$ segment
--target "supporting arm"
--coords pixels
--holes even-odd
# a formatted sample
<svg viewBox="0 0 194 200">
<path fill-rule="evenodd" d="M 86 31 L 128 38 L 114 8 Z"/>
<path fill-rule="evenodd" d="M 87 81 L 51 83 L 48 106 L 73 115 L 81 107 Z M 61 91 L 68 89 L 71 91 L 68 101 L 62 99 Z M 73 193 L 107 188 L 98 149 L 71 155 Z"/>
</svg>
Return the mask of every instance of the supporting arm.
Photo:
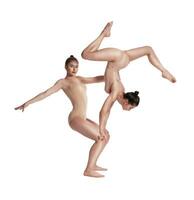
<svg viewBox="0 0 194 200">
<path fill-rule="evenodd" d="M 105 134 L 106 127 L 107 121 L 109 117 L 110 113 L 110 111 L 113 105 L 117 98 L 117 95 L 116 95 L 112 93 L 107 97 L 107 98 L 104 103 L 101 109 L 99 116 L 99 123 L 100 131 L 99 129 L 101 136 L 104 136 Z"/>
</svg>

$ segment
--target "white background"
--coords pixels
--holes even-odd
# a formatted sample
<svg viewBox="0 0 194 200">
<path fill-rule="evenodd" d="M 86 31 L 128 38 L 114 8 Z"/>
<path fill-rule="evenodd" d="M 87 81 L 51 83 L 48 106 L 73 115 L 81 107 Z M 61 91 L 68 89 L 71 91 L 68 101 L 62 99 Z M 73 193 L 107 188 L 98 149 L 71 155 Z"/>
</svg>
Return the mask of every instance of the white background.
<svg viewBox="0 0 194 200">
<path fill-rule="evenodd" d="M 0 2 L 0 89 L 1 93 L 0 128 L 0 200 L 32 200 L 97 199 L 172 200 L 194 199 L 194 164 L 193 160 L 194 148 L 194 135 L 193 121 L 194 103 L 193 87 L 194 83 L 193 74 L 194 63 L 193 58 L 194 32 L 192 28 L 194 15 L 192 1 L 157 1 L 153 0 L 143 1 L 138 0 L 134 1 L 127 0 L 111 1 L 90 0 L 78 1 L 45 1 L 41 0 L 27 1 L 6 1 Z M 173 84 L 162 78 L 160 73 L 149 63 L 146 57 L 133 62 L 128 67 L 121 71 L 121 77 L 127 91 L 140 90 L 141 103 L 137 108 L 129 112 L 123 112 L 118 102 L 114 105 L 107 126 L 111 135 L 110 142 L 99 160 L 99 164 L 108 168 L 104 179 L 95 179 L 82 176 L 86 163 L 89 149 L 93 142 L 70 129 L 67 122 L 67 117 L 72 108 L 69 100 L 61 91 L 46 99 L 30 106 L 23 112 L 13 110 L 17 106 L 53 85 L 56 80 L 65 76 L 64 61 L 71 53 L 80 60 L 79 76 L 94 76 L 103 74 L 106 63 L 82 60 L 80 55 L 83 48 L 99 34 L 106 23 L 110 20 L 114 21 L 111 37 L 104 40 L 102 47 L 116 47 L 122 49 L 127 49 L 147 45 L 152 46 L 164 66 L 176 76 L 177 83 Z M 101 106 L 107 95 L 104 91 L 104 83 L 88 85 L 88 117 L 98 122 L 98 114 Z"/>
</svg>

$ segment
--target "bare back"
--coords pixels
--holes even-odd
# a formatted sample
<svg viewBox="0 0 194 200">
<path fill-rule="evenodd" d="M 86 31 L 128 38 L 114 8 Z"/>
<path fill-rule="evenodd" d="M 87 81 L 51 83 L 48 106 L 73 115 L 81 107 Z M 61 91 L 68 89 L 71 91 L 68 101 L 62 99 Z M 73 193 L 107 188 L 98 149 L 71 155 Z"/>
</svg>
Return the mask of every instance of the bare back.
<svg viewBox="0 0 194 200">
<path fill-rule="evenodd" d="M 119 71 L 124 68 L 128 65 L 130 61 L 128 56 L 125 52 L 118 49 L 112 48 L 111 49 L 113 52 L 114 50 L 114 60 L 112 61 L 108 61 L 105 72 L 105 90 L 108 94 L 109 93 L 113 90 L 115 91 L 115 89 L 120 93 L 124 91 L 124 88 L 122 83 L 120 79 L 120 76 Z"/>
</svg>

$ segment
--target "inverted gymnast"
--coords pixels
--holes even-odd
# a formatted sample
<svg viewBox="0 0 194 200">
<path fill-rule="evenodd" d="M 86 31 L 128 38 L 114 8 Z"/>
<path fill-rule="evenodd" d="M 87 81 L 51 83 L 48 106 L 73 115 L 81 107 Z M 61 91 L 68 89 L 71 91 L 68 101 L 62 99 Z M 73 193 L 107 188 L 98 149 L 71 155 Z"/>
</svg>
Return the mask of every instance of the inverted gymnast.
<svg viewBox="0 0 194 200">
<path fill-rule="evenodd" d="M 137 91 L 133 92 L 125 93 L 125 90 L 120 78 L 119 71 L 127 66 L 130 62 L 143 56 L 147 56 L 150 63 L 155 67 L 162 73 L 162 77 L 167 79 L 173 83 L 177 82 L 175 78 L 167 69 L 166 70 L 159 60 L 156 55 L 154 51 L 151 46 L 146 46 L 128 50 L 122 50 L 115 48 L 109 48 L 99 49 L 102 42 L 105 37 L 109 37 L 111 33 L 111 29 L 113 22 L 109 22 L 105 27 L 98 37 L 84 49 L 81 55 L 84 59 L 96 61 L 107 61 L 107 64 L 104 76 L 105 80 L 105 91 L 109 94 L 104 103 L 101 109 L 99 117 L 100 134 L 102 138 L 106 137 L 105 132 L 106 134 L 106 126 L 107 122 L 110 112 L 111 108 L 116 100 L 119 102 L 124 110 L 130 110 L 136 107 L 139 103 L 140 98 Z"/>
</svg>

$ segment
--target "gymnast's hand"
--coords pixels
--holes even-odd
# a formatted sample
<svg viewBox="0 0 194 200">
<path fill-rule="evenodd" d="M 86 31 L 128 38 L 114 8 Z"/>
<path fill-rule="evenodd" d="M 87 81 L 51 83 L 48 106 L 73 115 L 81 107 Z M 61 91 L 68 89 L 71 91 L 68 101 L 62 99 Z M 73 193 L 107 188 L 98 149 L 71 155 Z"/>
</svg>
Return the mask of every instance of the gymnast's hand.
<svg viewBox="0 0 194 200">
<path fill-rule="evenodd" d="M 104 141 L 103 140 L 107 141 L 105 140 L 107 140 L 107 136 L 105 135 L 107 135 L 107 131 L 106 130 L 101 128 L 100 131 L 100 135 L 99 133 L 98 140 Z"/>
<path fill-rule="evenodd" d="M 27 104 L 25 103 L 15 108 L 15 110 L 22 110 L 23 113 L 24 110 L 27 106 Z"/>
</svg>

